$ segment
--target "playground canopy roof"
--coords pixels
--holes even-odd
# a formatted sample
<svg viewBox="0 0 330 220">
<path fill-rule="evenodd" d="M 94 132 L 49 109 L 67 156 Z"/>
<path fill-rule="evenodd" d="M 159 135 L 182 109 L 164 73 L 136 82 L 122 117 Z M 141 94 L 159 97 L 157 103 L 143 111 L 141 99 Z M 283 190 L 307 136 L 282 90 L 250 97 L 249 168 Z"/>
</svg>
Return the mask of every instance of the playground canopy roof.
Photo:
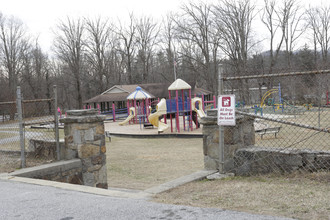
<svg viewBox="0 0 330 220">
<path fill-rule="evenodd" d="M 191 89 L 191 86 L 183 80 L 182 79 L 178 79 L 174 81 L 168 88 L 168 90 L 180 90 Z"/>
<path fill-rule="evenodd" d="M 150 99 L 151 97 L 152 96 L 145 91 L 143 91 L 141 87 L 137 86 L 135 91 L 128 96 L 127 99 L 130 100 L 135 100 Z"/>
<path fill-rule="evenodd" d="M 139 86 L 151 96 L 151 99 L 156 98 L 168 98 L 169 94 L 168 92 L 168 88 L 170 85 L 170 83 L 150 83 L 146 84 L 142 84 L 120 85 L 116 85 L 108 89 L 102 93 L 82 102 L 90 104 L 95 103 L 118 102 L 126 102 L 129 95 L 135 91 L 137 86 Z M 209 95 L 212 93 L 209 91 L 201 88 L 197 88 L 195 84 L 196 83 L 191 83 L 192 87 L 192 92 L 193 94 L 202 95 Z"/>
</svg>

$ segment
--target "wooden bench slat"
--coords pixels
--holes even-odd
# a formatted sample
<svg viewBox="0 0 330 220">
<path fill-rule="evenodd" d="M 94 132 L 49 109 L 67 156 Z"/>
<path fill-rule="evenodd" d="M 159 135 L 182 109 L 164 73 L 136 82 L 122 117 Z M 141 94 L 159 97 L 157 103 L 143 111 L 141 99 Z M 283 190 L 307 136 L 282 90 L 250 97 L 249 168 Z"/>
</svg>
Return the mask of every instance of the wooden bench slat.
<svg viewBox="0 0 330 220">
<path fill-rule="evenodd" d="M 280 131 L 281 127 L 270 127 L 272 128 L 267 128 L 256 131 L 257 134 L 261 135 L 261 140 L 263 137 L 263 135 L 268 134 L 275 134 L 275 138 L 277 138 L 277 135 Z"/>
</svg>

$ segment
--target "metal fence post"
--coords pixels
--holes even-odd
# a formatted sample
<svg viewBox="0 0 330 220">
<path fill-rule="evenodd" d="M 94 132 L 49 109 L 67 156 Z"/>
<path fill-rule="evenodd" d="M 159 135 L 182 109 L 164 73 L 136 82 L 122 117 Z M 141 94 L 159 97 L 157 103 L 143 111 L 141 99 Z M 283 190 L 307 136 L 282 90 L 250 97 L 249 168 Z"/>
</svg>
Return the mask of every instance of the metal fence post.
<svg viewBox="0 0 330 220">
<path fill-rule="evenodd" d="M 224 167 L 224 127 L 220 125 L 219 126 L 219 173 L 223 173 L 225 172 Z M 222 65 L 219 65 L 218 74 L 218 96 L 222 95 L 223 93 L 223 79 L 222 77 L 223 69 Z M 218 109 L 219 107 L 220 106 L 218 102 Z"/>
<path fill-rule="evenodd" d="M 17 108 L 19 123 L 19 131 L 20 139 L 21 157 L 21 168 L 25 168 L 26 167 L 25 152 L 25 144 L 23 126 L 22 106 L 22 104 L 21 89 L 19 85 L 17 88 Z"/>
<path fill-rule="evenodd" d="M 57 160 L 59 160 L 61 159 L 60 156 L 59 137 L 59 129 L 58 110 L 57 93 L 57 86 L 55 85 L 53 86 L 54 98 L 54 113 L 55 129 L 55 138 L 56 146 Z"/>
</svg>

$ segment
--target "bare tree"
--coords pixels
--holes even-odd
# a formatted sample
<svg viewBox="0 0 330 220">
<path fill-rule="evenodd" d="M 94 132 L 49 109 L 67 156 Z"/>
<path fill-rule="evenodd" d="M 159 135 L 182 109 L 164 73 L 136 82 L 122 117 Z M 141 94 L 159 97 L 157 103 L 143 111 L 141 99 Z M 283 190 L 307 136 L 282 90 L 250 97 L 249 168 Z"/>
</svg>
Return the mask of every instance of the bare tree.
<svg viewBox="0 0 330 220">
<path fill-rule="evenodd" d="M 175 74 L 177 64 L 175 60 L 175 48 L 176 46 L 174 41 L 175 35 L 174 30 L 175 32 L 175 25 L 172 14 L 167 14 L 162 23 L 161 42 L 162 40 L 163 47 L 162 49 L 164 50 L 166 55 L 167 61 L 166 69 L 164 69 L 164 72 L 161 72 L 162 77 L 169 82 L 173 82 L 175 79 L 176 72 Z"/>
<path fill-rule="evenodd" d="M 1 59 L 5 71 L 8 76 L 9 82 L 9 98 L 14 100 L 16 92 L 16 88 L 18 84 L 18 77 L 21 71 L 22 67 L 22 54 L 24 46 L 28 40 L 26 33 L 26 29 L 21 21 L 14 17 L 10 17 L 8 18 L 0 14 L 0 49 Z"/>
<path fill-rule="evenodd" d="M 321 53 L 322 61 L 322 65 L 325 65 L 328 59 L 328 55 L 330 39 L 330 6 L 323 6 L 318 8 L 316 7 L 310 7 L 307 11 L 308 21 L 308 25 L 312 32 L 313 37 L 314 47 L 315 59 L 317 56 L 317 50 L 320 49 Z"/>
<path fill-rule="evenodd" d="M 283 2 L 283 6 L 281 7 L 277 13 L 278 20 L 282 23 L 282 27 L 284 31 L 284 39 L 287 63 L 289 70 L 291 67 L 292 54 L 297 42 L 297 41 L 305 31 L 306 29 L 302 24 L 304 14 L 303 14 L 301 10 L 301 6 L 299 5 L 298 4 L 297 0 L 287 0 Z"/>
<path fill-rule="evenodd" d="M 274 0 L 264 0 L 265 5 L 261 19 L 261 20 L 266 27 L 269 33 L 269 48 L 270 46 L 269 54 L 269 58 L 270 62 L 269 67 L 269 74 L 273 74 L 273 69 L 277 61 L 279 53 L 284 41 L 285 35 L 286 22 L 282 20 L 287 18 L 287 14 L 283 14 L 283 18 L 282 19 L 278 19 L 279 11 L 278 13 L 279 9 L 276 6 L 276 1 Z M 276 45 L 275 38 L 277 36 L 278 30 L 279 28 L 281 32 L 278 37 L 279 41 Z M 268 87 L 272 87 L 271 83 L 270 81 Z"/>
<path fill-rule="evenodd" d="M 136 21 L 137 25 L 136 45 L 138 49 L 138 61 L 140 61 L 142 66 L 142 70 L 140 74 L 142 82 L 147 82 L 151 71 L 151 61 L 154 50 L 158 40 L 159 29 L 156 23 L 149 17 L 141 17 L 137 22 Z"/>
<path fill-rule="evenodd" d="M 37 38 L 35 41 L 35 45 L 30 44 L 26 44 L 26 46 L 22 48 L 22 60 L 23 64 L 22 73 L 22 82 L 23 86 L 29 86 L 25 91 L 30 91 L 29 93 L 25 92 L 25 94 L 31 93 L 31 95 L 34 99 L 43 98 L 45 93 L 47 98 L 50 98 L 50 89 L 49 63 L 47 55 L 42 51 L 39 44 Z"/>
<path fill-rule="evenodd" d="M 217 89 L 216 79 L 217 73 L 216 62 L 217 64 L 217 53 L 218 45 L 216 41 L 213 41 L 216 35 L 213 23 L 214 19 L 211 12 L 211 5 L 200 1 L 197 3 L 192 3 L 184 4 L 181 9 L 183 13 L 178 15 L 175 21 L 177 27 L 176 34 L 182 49 L 181 55 L 184 60 L 191 64 L 191 67 L 201 67 L 201 70 L 194 68 L 191 72 L 195 72 L 196 76 L 190 76 L 191 79 L 199 79 L 203 83 L 205 83 L 206 87 L 216 93 Z M 199 63 L 195 66 L 194 63 Z"/>
<path fill-rule="evenodd" d="M 107 45 L 108 47 L 109 23 L 107 19 L 103 21 L 99 16 L 96 20 L 86 19 L 86 27 L 88 34 L 86 45 L 87 49 L 88 49 L 86 53 L 87 57 L 87 61 L 90 65 L 92 70 L 92 75 L 96 77 L 97 79 L 96 83 L 97 87 L 97 92 L 100 93 L 104 91 L 106 83 L 103 82 L 104 79 L 109 80 L 105 78 L 109 75 L 107 72 Z"/>
<path fill-rule="evenodd" d="M 255 15 L 254 11 L 255 7 L 254 5 L 251 5 L 250 0 L 245 0 L 231 1 L 223 0 L 215 7 L 214 14 L 216 18 L 217 25 L 221 38 L 221 42 L 219 45 L 222 51 L 228 56 L 230 63 L 234 69 L 237 75 L 246 74 L 247 69 L 248 55 L 251 48 L 253 46 L 251 38 L 251 32 L 252 22 Z M 240 99 L 242 101 L 249 102 L 249 91 L 246 83 L 244 84 L 241 80 L 238 89 L 239 89 Z"/>
<path fill-rule="evenodd" d="M 125 28 L 122 23 L 118 26 L 120 27 L 115 30 L 118 35 L 119 41 L 120 42 L 119 49 L 122 55 L 122 59 L 124 62 L 126 74 L 128 79 L 128 83 L 133 83 L 133 76 L 132 69 L 133 61 L 135 54 L 135 49 L 136 51 L 135 44 L 135 40 L 137 29 L 135 22 L 135 19 L 133 13 L 129 13 L 129 22 L 128 27 Z"/>
<path fill-rule="evenodd" d="M 76 100 L 78 101 L 78 108 L 82 108 L 82 95 L 83 95 L 82 91 L 81 80 L 83 73 L 83 69 L 84 49 L 85 45 L 83 37 L 85 25 L 81 19 L 75 20 L 67 18 L 66 23 L 62 20 L 57 26 L 57 30 L 55 34 L 56 38 L 54 44 L 56 53 L 58 57 L 63 63 L 67 65 L 69 71 L 72 76 L 75 83 L 76 93 L 77 91 L 77 96 Z"/>
</svg>

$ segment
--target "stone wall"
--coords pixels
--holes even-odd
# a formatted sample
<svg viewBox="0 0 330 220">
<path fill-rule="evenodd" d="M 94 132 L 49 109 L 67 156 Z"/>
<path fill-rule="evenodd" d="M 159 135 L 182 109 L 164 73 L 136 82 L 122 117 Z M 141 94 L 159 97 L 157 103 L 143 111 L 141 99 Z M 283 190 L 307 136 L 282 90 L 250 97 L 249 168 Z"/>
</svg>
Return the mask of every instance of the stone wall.
<svg viewBox="0 0 330 220">
<path fill-rule="evenodd" d="M 248 147 L 254 145 L 255 141 L 254 120 L 253 118 L 244 116 L 236 116 L 236 126 L 228 126 L 224 127 L 224 172 L 231 172 L 235 168 L 234 163 L 234 157 L 237 150 Z M 217 109 L 207 110 L 207 117 L 205 117 L 200 120 L 203 125 L 203 142 L 204 164 L 204 168 L 210 170 L 215 170 L 219 169 L 219 159 L 220 155 L 219 142 L 219 127 L 217 124 Z"/>
<path fill-rule="evenodd" d="M 72 159 L 74 160 L 60 161 L 48 164 L 41 165 L 39 166 L 26 168 L 10 173 L 11 176 L 15 176 L 31 178 L 39 179 L 48 180 L 67 183 L 83 185 L 82 176 L 82 165 L 81 160 L 77 159 Z"/>
<path fill-rule="evenodd" d="M 291 150 L 260 148 L 255 147 L 253 148 L 238 149 L 236 153 L 234 159 L 236 168 L 234 172 L 238 175 L 264 174 L 276 171 L 281 172 L 290 172 L 302 169 L 303 170 L 315 171 L 320 170 L 330 170 L 330 152 L 319 151 L 305 150 Z"/>
<path fill-rule="evenodd" d="M 65 144 L 65 152 L 61 152 L 65 160 L 66 159 L 79 158 L 82 163 L 82 180 L 84 185 L 102 188 L 108 188 L 107 182 L 106 151 L 104 129 L 104 122 L 105 116 L 98 115 L 98 111 L 94 109 L 88 110 L 77 110 L 67 111 L 67 117 L 60 120 L 64 124 Z"/>
<path fill-rule="evenodd" d="M 238 175 L 244 175 L 263 174 L 276 171 L 283 172 L 288 172 L 298 170 L 300 169 L 312 171 L 323 170 L 330 170 L 330 152 L 305 150 L 271 149 L 268 148 L 254 147 L 255 141 L 254 118 L 243 116 L 237 116 L 236 121 L 236 126 L 224 126 L 224 168 L 223 172 L 232 172 Z M 204 163 L 204 168 L 209 170 L 211 169 L 215 169 L 219 170 L 220 164 L 219 131 L 219 127 L 217 124 L 217 109 L 207 111 L 207 117 L 201 118 L 201 124 L 203 124 L 203 141 Z"/>
</svg>

